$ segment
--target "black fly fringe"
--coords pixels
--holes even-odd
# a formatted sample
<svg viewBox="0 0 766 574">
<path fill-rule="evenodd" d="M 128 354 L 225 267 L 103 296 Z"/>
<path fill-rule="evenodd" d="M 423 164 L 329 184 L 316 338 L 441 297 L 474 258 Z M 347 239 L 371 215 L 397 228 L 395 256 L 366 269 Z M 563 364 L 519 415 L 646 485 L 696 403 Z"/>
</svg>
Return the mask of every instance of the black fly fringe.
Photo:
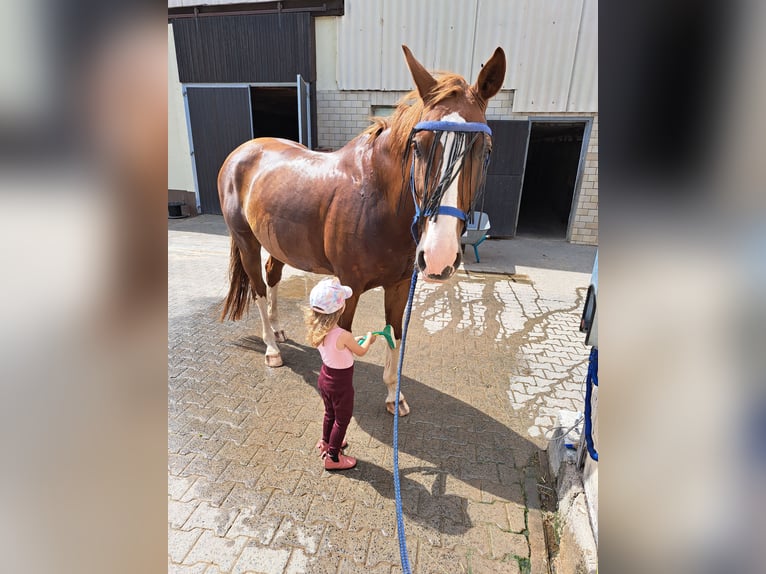
<svg viewBox="0 0 766 574">
<path fill-rule="evenodd" d="M 415 190 L 421 204 L 421 212 L 436 220 L 439 206 L 445 193 L 459 175 L 467 167 L 467 173 L 472 175 L 475 159 L 484 162 L 477 173 L 475 182 L 463 182 L 463 189 L 459 190 L 459 194 L 470 193 L 471 183 L 475 192 L 470 201 L 467 215 L 470 218 L 479 200 L 483 200 L 489 157 L 487 141 L 483 133 L 450 131 L 434 131 L 434 137 L 429 148 L 421 157 L 425 162 L 425 178 L 423 190 Z M 412 141 L 416 133 L 414 129 L 410 137 L 410 142 L 402 162 L 402 177 L 405 185 L 413 185 L 410 181 L 413 157 L 411 160 Z M 445 158 L 449 136 L 454 138 L 449 149 L 449 157 Z M 480 149 L 473 150 L 475 145 L 479 145 Z M 440 148 L 443 153 L 436 154 Z M 443 170 L 446 161 L 447 170 Z M 439 180 L 434 182 L 435 177 Z"/>
</svg>

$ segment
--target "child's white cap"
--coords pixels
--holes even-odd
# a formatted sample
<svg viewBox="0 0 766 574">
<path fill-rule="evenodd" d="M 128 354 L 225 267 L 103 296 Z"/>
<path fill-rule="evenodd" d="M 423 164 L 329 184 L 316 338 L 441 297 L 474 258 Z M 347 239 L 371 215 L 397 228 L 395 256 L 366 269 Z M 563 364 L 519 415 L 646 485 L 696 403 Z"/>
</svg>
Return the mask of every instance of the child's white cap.
<svg viewBox="0 0 766 574">
<path fill-rule="evenodd" d="M 312 309 L 323 314 L 330 314 L 335 312 L 342 308 L 346 299 L 352 296 L 352 288 L 342 285 L 336 277 L 322 279 L 311 291 L 310 296 L 310 304 Z"/>
</svg>

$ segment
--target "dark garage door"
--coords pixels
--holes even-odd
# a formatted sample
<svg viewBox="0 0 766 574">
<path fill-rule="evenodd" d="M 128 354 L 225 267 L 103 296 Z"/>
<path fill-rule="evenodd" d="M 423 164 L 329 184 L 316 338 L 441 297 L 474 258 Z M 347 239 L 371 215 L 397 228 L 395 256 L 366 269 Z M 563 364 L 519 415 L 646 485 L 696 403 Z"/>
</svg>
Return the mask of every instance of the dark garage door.
<svg viewBox="0 0 766 574">
<path fill-rule="evenodd" d="M 513 237 L 515 233 L 529 133 L 529 121 L 487 121 L 493 132 L 493 149 L 488 172 L 483 211 L 488 214 L 491 226 L 490 235 L 494 237 Z"/>
<path fill-rule="evenodd" d="M 252 137 L 249 87 L 194 88 L 188 87 L 187 92 L 192 138 L 193 151 L 202 213 L 213 214 L 221 214 L 217 188 L 217 176 L 222 164 L 231 151 Z"/>
</svg>

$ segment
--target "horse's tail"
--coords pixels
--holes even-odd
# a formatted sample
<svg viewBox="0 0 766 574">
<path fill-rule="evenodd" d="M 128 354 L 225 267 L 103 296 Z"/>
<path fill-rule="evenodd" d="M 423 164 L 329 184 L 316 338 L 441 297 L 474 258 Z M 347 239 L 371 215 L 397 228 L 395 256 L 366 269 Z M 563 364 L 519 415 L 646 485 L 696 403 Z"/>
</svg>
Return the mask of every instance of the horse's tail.
<svg viewBox="0 0 766 574">
<path fill-rule="evenodd" d="M 243 315 L 248 311 L 252 289 L 250 280 L 241 261 L 240 250 L 233 238 L 231 239 L 231 247 L 229 273 L 230 286 L 228 294 L 224 302 L 222 311 L 220 321 L 224 321 L 227 317 L 231 320 L 235 321 L 241 319 Z"/>
</svg>

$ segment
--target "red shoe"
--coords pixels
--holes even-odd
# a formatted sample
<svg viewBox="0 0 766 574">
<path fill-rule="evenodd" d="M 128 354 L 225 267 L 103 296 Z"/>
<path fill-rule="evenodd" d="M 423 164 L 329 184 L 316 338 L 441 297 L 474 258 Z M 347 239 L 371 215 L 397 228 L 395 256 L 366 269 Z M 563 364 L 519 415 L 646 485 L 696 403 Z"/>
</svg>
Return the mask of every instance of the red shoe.
<svg viewBox="0 0 766 574">
<path fill-rule="evenodd" d="M 353 468 L 356 465 L 357 461 L 354 457 L 347 456 L 339 453 L 337 462 L 333 461 L 329 456 L 325 456 L 324 461 L 324 465 L 326 470 L 345 470 Z"/>
<path fill-rule="evenodd" d="M 329 449 L 329 446 L 324 440 L 320 439 L 314 447 L 320 451 L 320 455 L 323 459 L 325 457 Z M 348 447 L 348 443 L 345 438 L 341 446 L 341 449 L 344 449 Z"/>
</svg>

